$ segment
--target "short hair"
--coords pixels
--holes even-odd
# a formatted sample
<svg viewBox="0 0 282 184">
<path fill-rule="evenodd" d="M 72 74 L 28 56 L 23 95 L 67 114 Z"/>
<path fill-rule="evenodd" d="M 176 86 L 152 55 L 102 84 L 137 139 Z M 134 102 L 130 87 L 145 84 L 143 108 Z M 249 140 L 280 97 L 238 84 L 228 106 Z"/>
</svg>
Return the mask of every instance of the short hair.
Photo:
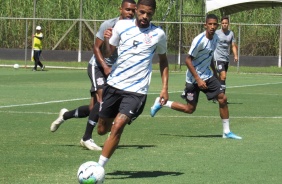
<svg viewBox="0 0 282 184">
<path fill-rule="evenodd" d="M 226 16 L 225 16 L 221 18 L 221 23 L 223 20 L 227 20 L 229 23 L 229 18 Z"/>
<path fill-rule="evenodd" d="M 122 7 L 124 3 L 127 3 L 136 4 L 135 0 L 123 0 L 121 4 Z"/>
<path fill-rule="evenodd" d="M 214 14 L 208 14 L 206 17 L 206 23 L 208 19 L 216 19 L 218 22 L 218 17 Z"/>
<path fill-rule="evenodd" d="M 154 0 L 138 0 L 137 5 L 141 5 L 139 4 L 144 5 L 152 7 L 155 11 L 156 7 L 156 1 Z"/>
</svg>

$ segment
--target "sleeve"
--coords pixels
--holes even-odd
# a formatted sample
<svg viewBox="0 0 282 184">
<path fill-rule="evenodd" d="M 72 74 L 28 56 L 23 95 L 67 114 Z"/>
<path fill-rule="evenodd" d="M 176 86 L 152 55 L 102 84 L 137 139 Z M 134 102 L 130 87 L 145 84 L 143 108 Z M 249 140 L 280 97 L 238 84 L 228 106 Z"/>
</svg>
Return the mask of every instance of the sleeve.
<svg viewBox="0 0 282 184">
<path fill-rule="evenodd" d="M 199 45 L 198 40 L 196 36 L 192 42 L 192 44 L 188 53 L 190 56 L 195 57 L 196 57 L 199 51 L 200 46 L 199 48 L 200 43 Z"/>
<path fill-rule="evenodd" d="M 112 35 L 109 41 L 109 45 L 110 44 L 117 47 L 119 44 L 120 39 L 119 28 L 123 26 L 121 25 L 120 24 L 121 21 L 118 21 L 112 31 Z"/>
<path fill-rule="evenodd" d="M 236 39 L 233 31 L 231 31 L 232 35 L 232 43 L 236 43 Z"/>
<path fill-rule="evenodd" d="M 111 27 L 106 20 L 105 22 L 103 22 L 99 28 L 98 32 L 96 33 L 96 37 L 103 41 L 104 41 L 104 31 L 109 28 Z"/>
<path fill-rule="evenodd" d="M 167 41 L 166 36 L 164 32 L 162 32 L 162 33 L 157 44 L 157 46 L 156 53 L 159 54 L 163 54 L 167 52 Z"/>
</svg>

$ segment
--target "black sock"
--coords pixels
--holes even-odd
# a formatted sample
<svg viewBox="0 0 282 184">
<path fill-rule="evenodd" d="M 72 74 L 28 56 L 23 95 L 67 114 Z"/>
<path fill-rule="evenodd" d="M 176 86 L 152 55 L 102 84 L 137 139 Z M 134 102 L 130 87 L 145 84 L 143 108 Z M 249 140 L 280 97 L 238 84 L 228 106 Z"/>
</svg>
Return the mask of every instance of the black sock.
<svg viewBox="0 0 282 184">
<path fill-rule="evenodd" d="M 76 118 L 84 118 L 88 116 L 89 116 L 90 112 L 89 107 L 89 105 L 83 105 L 85 106 L 81 106 L 76 109 L 68 111 L 66 113 L 65 112 L 63 116 L 64 120 L 70 119 L 75 117 Z"/>
<path fill-rule="evenodd" d="M 94 127 L 95 129 L 96 124 L 98 121 L 99 115 L 98 117 L 99 111 L 99 109 L 100 103 L 97 102 L 94 106 L 91 112 L 90 112 L 86 127 L 86 129 L 83 137 L 83 141 L 84 141 L 88 140 L 92 138 L 92 134 Z"/>
</svg>

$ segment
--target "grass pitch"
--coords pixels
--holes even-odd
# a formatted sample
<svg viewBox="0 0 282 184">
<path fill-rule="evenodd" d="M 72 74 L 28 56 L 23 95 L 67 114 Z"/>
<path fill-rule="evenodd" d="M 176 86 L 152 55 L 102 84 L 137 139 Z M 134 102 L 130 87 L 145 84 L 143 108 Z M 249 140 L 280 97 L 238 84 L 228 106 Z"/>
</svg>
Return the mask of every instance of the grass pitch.
<svg viewBox="0 0 282 184">
<path fill-rule="evenodd" d="M 115 153 L 105 167 L 106 175 L 105 183 L 114 184 L 145 184 L 165 183 L 182 184 L 191 183 L 195 184 L 206 183 L 212 184 L 227 183 L 262 183 L 281 183 L 282 178 L 281 173 L 282 138 L 281 131 L 282 77 L 278 75 L 264 74 L 240 74 L 229 72 L 227 82 L 227 94 L 229 103 L 231 130 L 244 138 L 241 140 L 227 140 L 221 138 L 222 126 L 218 113 L 218 105 L 207 101 L 205 95 L 201 93 L 197 110 L 194 114 L 190 115 L 164 108 L 152 119 L 149 114 L 150 107 L 160 91 L 161 83 L 159 72 L 154 72 L 146 106 L 142 115 L 131 125 L 126 127 L 119 146 Z M 91 160 L 98 161 L 100 152 L 86 150 L 79 146 L 79 142 L 84 132 L 87 119 L 73 119 L 66 121 L 54 134 L 49 131 L 51 122 L 56 119 L 61 108 L 73 109 L 79 106 L 88 104 L 90 83 L 87 75 L 86 70 L 77 70 L 47 69 L 43 72 L 32 72 L 28 69 L 21 68 L 16 70 L 12 68 L 0 68 L 0 82 L 1 90 L 0 113 L 1 117 L 0 126 L 1 143 L 0 156 L 0 184 L 16 183 L 35 184 L 65 183 L 72 184 L 77 183 L 76 175 L 78 167 L 84 162 Z M 180 97 L 185 81 L 185 72 L 171 72 L 169 84 L 170 100 L 184 102 Z M 102 146 L 106 136 L 98 136 L 94 130 L 93 137 L 96 143 Z"/>
</svg>

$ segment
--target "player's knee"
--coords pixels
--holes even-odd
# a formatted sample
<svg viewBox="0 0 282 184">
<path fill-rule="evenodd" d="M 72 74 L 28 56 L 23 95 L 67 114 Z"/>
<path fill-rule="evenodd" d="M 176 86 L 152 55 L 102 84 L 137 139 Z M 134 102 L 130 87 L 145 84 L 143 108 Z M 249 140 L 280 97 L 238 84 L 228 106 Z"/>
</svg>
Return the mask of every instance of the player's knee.
<svg viewBox="0 0 282 184">
<path fill-rule="evenodd" d="M 220 105 L 224 105 L 227 104 L 227 96 L 223 93 L 221 93 L 218 97 L 218 101 Z"/>
<path fill-rule="evenodd" d="M 193 114 L 191 113 L 195 112 L 196 108 L 197 107 L 185 106 L 184 112 L 189 114 Z"/>
<path fill-rule="evenodd" d="M 97 133 L 100 135 L 104 135 L 108 132 L 106 128 L 104 127 L 98 127 L 97 129 Z"/>
<path fill-rule="evenodd" d="M 109 127 L 109 123 L 107 123 L 104 119 L 100 119 L 98 120 L 97 133 L 100 135 L 104 135 L 108 133 L 108 130 L 112 127 Z"/>
</svg>

